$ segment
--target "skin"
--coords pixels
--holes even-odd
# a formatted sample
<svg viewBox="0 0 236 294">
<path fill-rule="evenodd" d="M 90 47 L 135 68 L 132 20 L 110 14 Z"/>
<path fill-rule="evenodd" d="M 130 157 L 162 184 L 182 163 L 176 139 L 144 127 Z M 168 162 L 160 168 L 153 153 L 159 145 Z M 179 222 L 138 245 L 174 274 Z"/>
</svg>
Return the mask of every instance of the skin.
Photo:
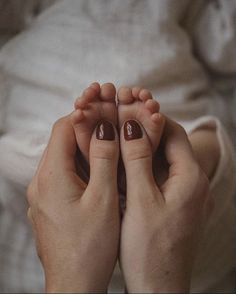
<svg viewBox="0 0 236 294">
<path fill-rule="evenodd" d="M 116 91 L 115 86 L 111 83 L 106 83 L 100 86 L 100 83 L 95 82 L 85 89 L 80 97 L 76 99 L 74 104 L 75 110 L 72 115 L 72 123 L 74 127 L 78 146 L 81 153 L 79 157 L 79 166 L 83 166 L 83 170 L 86 171 L 87 177 L 85 175 L 85 179 L 89 177 L 88 158 L 91 135 L 98 122 L 102 120 L 107 120 L 112 122 L 119 130 L 126 120 L 133 119 L 139 121 L 145 129 L 149 138 L 154 152 L 159 144 L 164 124 L 163 116 L 159 113 L 160 107 L 159 103 L 155 100 L 153 98 L 149 90 L 136 86 L 132 88 L 126 87 L 121 87 L 117 94 L 118 108 L 116 104 Z M 118 169 L 118 178 L 119 192 L 122 194 L 126 194 L 125 173 L 121 160 Z"/>
<path fill-rule="evenodd" d="M 79 158 L 79 162 L 88 175 L 88 165 L 84 160 L 89 161 L 89 148 L 92 133 L 98 121 L 104 119 L 112 122 L 117 128 L 121 128 L 125 121 L 131 119 L 139 121 L 145 129 L 151 144 L 152 150 L 154 155 L 159 145 L 164 125 L 164 119 L 160 112 L 160 104 L 154 99 L 149 91 L 138 86 L 132 87 L 122 87 L 118 90 L 117 99 L 119 104 L 116 108 L 115 98 L 116 92 L 115 86 L 111 83 L 106 83 L 101 86 L 98 82 L 93 82 L 88 88 L 84 90 L 81 96 L 74 102 L 75 110 L 72 116 L 72 121 L 75 131 L 77 143 L 82 154 Z M 215 131 L 213 128 L 196 129 L 192 134 L 188 137 L 193 149 L 196 158 L 201 167 L 209 179 L 213 176 L 220 156 L 219 146 Z M 123 194 L 126 194 L 125 174 L 122 163 L 120 162 L 118 175 L 119 189 Z M 157 165 L 161 164 L 157 161 Z M 161 179 L 155 179 L 158 181 Z"/>
<path fill-rule="evenodd" d="M 91 139 L 89 155 L 90 169 L 90 179 L 87 186 L 78 175 L 75 159 L 80 128 L 77 124 L 75 113 L 56 121 L 48 146 L 28 190 L 29 215 L 35 234 L 38 253 L 45 270 L 46 292 L 106 292 L 120 248 L 120 261 L 127 287 L 128 292 L 188 292 L 192 267 L 201 232 L 212 208 L 212 201 L 208 193 L 208 179 L 197 162 L 201 157 L 201 145 L 195 132 L 190 139 L 193 144 L 194 154 L 186 134 L 182 127 L 167 118 L 160 150 L 164 153 L 168 164 L 158 161 L 156 163 L 159 169 L 155 180 L 152 171 L 153 145 L 141 124 L 143 138 L 126 142 L 123 135 L 124 131 L 121 124 L 120 136 L 116 135 L 115 141 L 97 140 L 94 133 L 89 129 Z M 127 176 L 127 206 L 123 217 L 120 231 L 119 208 L 117 186 L 117 169 L 119 152 L 121 152 Z M 163 129 L 163 120 L 159 120 L 156 127 L 159 131 L 158 146 Z M 208 130 L 212 135 L 208 148 L 214 147 L 214 131 Z M 103 97 L 112 97 L 103 89 Z M 216 164 L 208 170 L 213 173 Z M 210 134 L 203 132 L 201 138 Z M 208 167 L 202 163 L 203 168 Z M 215 148 L 215 154 L 219 151 Z"/>
<path fill-rule="evenodd" d="M 143 129 L 143 138 L 132 141 L 124 141 L 122 133 L 120 137 L 121 143 L 121 150 L 127 177 L 127 195 L 126 210 L 122 219 L 120 262 L 126 283 L 127 291 L 131 293 L 185 293 L 189 292 L 191 273 L 199 239 L 203 228 L 212 208 L 212 200 L 208 193 L 209 185 L 208 180 L 196 160 L 186 134 L 182 127 L 167 118 L 164 133 L 164 146 L 165 154 L 169 167 L 169 174 L 165 180 L 161 180 L 162 184 L 157 186 L 152 173 L 152 153 L 150 143 Z M 134 146 L 138 146 L 135 150 L 134 156 Z"/>
<path fill-rule="evenodd" d="M 50 140 L 36 173 L 28 189 L 27 195 L 29 204 L 28 216 L 32 224 L 36 239 L 37 250 L 44 269 L 47 293 L 105 293 L 117 259 L 119 243 L 120 226 L 117 184 L 118 142 L 118 136 L 112 141 L 97 140 L 94 133 L 91 140 L 90 155 L 91 175 L 87 186 L 76 173 L 75 156 L 77 145 L 73 126 L 69 115 L 56 122 L 53 128 Z"/>
<path fill-rule="evenodd" d="M 215 171 L 217 167 L 218 161 L 220 157 L 220 150 L 218 141 L 215 130 L 214 129 L 210 129 L 204 128 L 206 129 L 200 129 L 195 131 L 191 134 L 189 136 L 189 140 L 190 142 L 196 158 L 203 171 L 204 171 L 208 178 L 209 179 L 211 179 L 214 175 Z"/>
</svg>

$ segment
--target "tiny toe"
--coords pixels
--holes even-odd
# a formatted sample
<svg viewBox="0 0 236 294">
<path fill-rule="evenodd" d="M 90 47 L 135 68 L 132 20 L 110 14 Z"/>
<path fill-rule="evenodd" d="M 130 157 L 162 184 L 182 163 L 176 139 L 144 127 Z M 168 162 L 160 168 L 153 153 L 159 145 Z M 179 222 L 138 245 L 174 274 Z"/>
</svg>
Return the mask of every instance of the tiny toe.
<svg viewBox="0 0 236 294">
<path fill-rule="evenodd" d="M 150 91 L 149 91 L 146 89 L 142 89 L 139 94 L 140 101 L 141 100 L 144 102 L 148 100 L 148 99 L 152 99 L 152 95 L 151 95 Z"/>
<path fill-rule="evenodd" d="M 116 91 L 115 86 L 111 83 L 106 83 L 101 86 L 101 91 L 100 96 L 103 101 L 108 101 L 115 102 Z"/>
<path fill-rule="evenodd" d="M 142 88 L 138 86 L 136 86 L 132 88 L 132 92 L 133 98 L 134 96 L 137 100 L 139 98 L 140 90 L 141 92 Z"/>
<path fill-rule="evenodd" d="M 76 109 L 78 110 L 73 111 L 71 115 L 71 121 L 73 125 L 76 125 L 77 124 L 84 119 L 85 116 L 84 115 L 83 111 L 80 109 Z"/>
<path fill-rule="evenodd" d="M 153 113 L 151 116 L 151 120 L 155 123 L 159 123 L 161 121 L 162 117 L 160 113 Z"/>
<path fill-rule="evenodd" d="M 86 98 L 84 99 L 88 101 L 88 103 L 92 102 L 97 96 L 97 94 L 96 89 L 95 91 L 92 87 L 88 87 L 88 88 L 84 90 L 82 97 Z"/>
<path fill-rule="evenodd" d="M 89 103 L 93 101 L 94 101 L 97 96 L 97 92 L 92 88 L 88 87 L 88 88 L 84 90 L 81 97 L 77 98 L 74 104 L 75 108 L 78 109 L 78 108 L 82 109 L 86 108 Z"/>
<path fill-rule="evenodd" d="M 146 99 L 145 106 L 151 113 L 156 113 L 158 112 L 160 107 L 158 102 L 156 100 L 148 99 L 147 101 Z"/>
<path fill-rule="evenodd" d="M 78 108 L 78 104 L 77 106 L 79 99 L 80 101 L 80 97 L 77 97 L 74 102 L 74 109 L 77 109 Z"/>
<path fill-rule="evenodd" d="M 131 88 L 127 87 L 121 87 L 118 92 L 118 98 L 119 104 L 129 104 L 133 102 L 134 101 L 134 97 L 133 97 Z"/>
<path fill-rule="evenodd" d="M 89 87 L 93 88 L 97 93 L 98 95 L 100 92 L 100 84 L 97 82 L 93 82 Z"/>
<path fill-rule="evenodd" d="M 165 116 L 161 113 L 155 113 L 151 115 L 151 119 L 148 124 L 149 125 L 148 129 L 149 137 L 152 138 L 152 149 L 154 153 L 157 149 L 157 148 L 159 145 L 163 132 L 163 131 L 165 124 Z"/>
<path fill-rule="evenodd" d="M 74 108 L 76 109 L 80 109 L 78 108 L 83 109 L 84 109 L 88 103 L 87 101 L 88 100 L 84 98 L 86 97 L 79 97 L 79 99 L 78 97 L 74 103 Z"/>
</svg>

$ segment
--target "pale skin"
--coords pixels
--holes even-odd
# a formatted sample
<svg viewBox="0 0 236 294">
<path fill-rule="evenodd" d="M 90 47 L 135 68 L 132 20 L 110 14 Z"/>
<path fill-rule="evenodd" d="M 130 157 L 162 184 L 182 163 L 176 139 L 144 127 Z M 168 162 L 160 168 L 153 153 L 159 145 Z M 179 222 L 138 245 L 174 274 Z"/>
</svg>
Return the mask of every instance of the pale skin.
<svg viewBox="0 0 236 294">
<path fill-rule="evenodd" d="M 76 111 L 55 123 L 50 140 L 34 177 L 28 189 L 29 215 L 35 234 L 38 253 L 44 268 L 46 284 L 46 292 L 81 292 L 106 292 L 118 255 L 128 291 L 132 293 L 163 292 L 189 292 L 191 271 L 201 232 L 212 208 L 212 201 L 208 192 L 208 180 L 214 173 L 219 155 L 219 148 L 214 130 L 200 130 L 190 136 L 189 141 L 182 127 L 159 113 L 159 104 L 153 100 L 149 91 L 139 88 L 121 88 L 118 92 L 119 106 L 115 105 L 115 88 L 111 83 L 101 86 L 94 82 L 75 103 Z M 119 208 L 117 178 L 118 161 L 120 152 L 125 166 L 127 186 L 126 210 L 121 221 Z M 87 185 L 78 175 L 75 160 L 76 151 L 78 146 L 90 165 L 90 178 Z M 161 137 L 163 151 L 170 167 L 167 174 L 164 165 L 158 166 L 159 178 L 154 179 L 152 171 L 153 155 L 160 142 Z M 102 140 L 96 138 L 96 126 L 101 119 L 111 122 L 115 137 L 111 140 Z M 135 120 L 141 128 L 142 137 L 126 141 L 124 137 L 124 123 L 128 120 Z M 205 153 L 200 143 L 205 135 L 208 139 L 207 149 L 212 158 L 207 165 L 204 159 Z M 118 124 L 120 132 L 115 131 Z"/>
<path fill-rule="evenodd" d="M 77 146 L 74 131 L 68 116 L 61 119 L 54 125 L 50 141 L 41 161 L 37 172 L 28 189 L 28 199 L 30 207 L 28 214 L 34 229 L 38 253 L 45 271 L 46 291 L 52 293 L 101 292 L 105 291 L 115 264 L 118 252 L 120 223 L 118 197 L 116 185 L 116 174 L 115 163 L 118 159 L 118 139 L 111 142 L 101 142 L 93 138 L 90 150 L 90 159 L 92 171 L 88 186 L 77 176 L 74 158 Z M 100 159 L 103 155 L 103 147 L 106 151 L 106 159 Z M 106 175 L 107 183 L 104 187 L 104 176 L 103 171 Z M 114 161 L 111 166 L 111 157 Z"/>
</svg>

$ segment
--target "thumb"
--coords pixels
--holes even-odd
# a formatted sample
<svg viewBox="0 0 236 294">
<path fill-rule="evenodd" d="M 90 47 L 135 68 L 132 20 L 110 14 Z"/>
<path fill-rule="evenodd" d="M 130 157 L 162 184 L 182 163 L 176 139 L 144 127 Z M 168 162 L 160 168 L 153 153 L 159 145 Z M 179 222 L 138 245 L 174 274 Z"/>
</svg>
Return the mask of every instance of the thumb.
<svg viewBox="0 0 236 294">
<path fill-rule="evenodd" d="M 108 121 L 101 121 L 97 126 L 92 136 L 90 144 L 90 151 L 89 155 L 90 167 L 90 186 L 93 185 L 96 187 L 112 188 L 117 187 L 117 173 L 119 153 L 119 142 L 117 132 L 113 124 Z"/>
</svg>

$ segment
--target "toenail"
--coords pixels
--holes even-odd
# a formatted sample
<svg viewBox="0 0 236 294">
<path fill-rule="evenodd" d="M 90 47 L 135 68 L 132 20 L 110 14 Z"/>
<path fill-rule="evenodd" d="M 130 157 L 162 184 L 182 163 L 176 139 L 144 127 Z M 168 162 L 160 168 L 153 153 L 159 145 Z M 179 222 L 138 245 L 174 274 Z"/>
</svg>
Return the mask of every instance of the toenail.
<svg viewBox="0 0 236 294">
<path fill-rule="evenodd" d="M 142 135 L 142 130 L 139 124 L 134 120 L 128 120 L 130 121 L 126 121 L 124 125 L 124 136 L 125 140 L 132 140 L 142 138 L 143 134 Z"/>
<path fill-rule="evenodd" d="M 101 121 L 97 126 L 96 133 L 96 138 L 99 140 L 107 140 L 111 141 L 115 139 L 115 133 L 113 125 L 109 122 L 104 120 L 105 121 Z"/>
</svg>

